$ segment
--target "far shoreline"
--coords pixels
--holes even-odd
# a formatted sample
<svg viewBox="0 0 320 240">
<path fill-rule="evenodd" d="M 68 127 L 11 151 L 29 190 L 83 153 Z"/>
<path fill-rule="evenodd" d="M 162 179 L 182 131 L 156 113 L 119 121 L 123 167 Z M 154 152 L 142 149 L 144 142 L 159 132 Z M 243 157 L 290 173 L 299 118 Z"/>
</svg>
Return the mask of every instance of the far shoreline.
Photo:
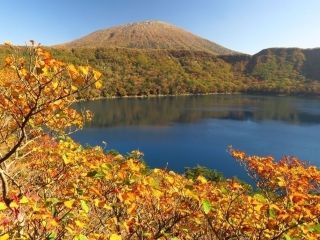
<svg viewBox="0 0 320 240">
<path fill-rule="evenodd" d="M 106 96 L 102 97 L 88 98 L 78 99 L 77 102 L 85 102 L 92 101 L 118 99 L 145 99 L 152 98 L 152 99 L 156 98 L 173 97 L 178 97 L 199 96 L 204 96 L 225 95 L 243 95 L 260 96 L 264 96 L 285 97 L 293 97 L 314 98 L 319 98 L 320 94 L 291 93 L 285 94 L 286 93 L 268 92 L 270 93 L 262 92 L 228 92 L 220 93 L 214 92 L 216 93 L 195 93 L 173 94 L 162 94 L 140 95 L 136 95 L 114 96 Z"/>
</svg>

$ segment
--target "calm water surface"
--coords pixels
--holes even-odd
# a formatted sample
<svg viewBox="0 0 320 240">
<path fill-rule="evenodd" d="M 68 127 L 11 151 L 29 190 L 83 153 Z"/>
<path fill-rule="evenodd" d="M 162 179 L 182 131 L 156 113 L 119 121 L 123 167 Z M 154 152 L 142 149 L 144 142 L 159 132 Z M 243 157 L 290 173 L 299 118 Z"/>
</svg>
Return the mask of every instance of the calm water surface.
<svg viewBox="0 0 320 240">
<path fill-rule="evenodd" d="M 243 150 L 250 154 L 269 155 L 279 158 L 284 155 L 293 155 L 320 167 L 320 99 L 310 98 L 230 95 L 214 95 L 212 96 L 194 96 L 168 97 L 145 99 L 121 99 L 103 100 L 79 103 L 77 107 L 92 110 L 95 115 L 94 120 L 81 131 L 77 133 L 72 137 L 83 144 L 102 145 L 103 140 L 108 143 L 107 149 L 116 149 L 124 154 L 137 148 L 144 153 L 146 162 L 152 167 L 167 168 L 182 172 L 185 167 L 201 165 L 216 169 L 224 173 L 228 177 L 237 176 L 244 180 L 248 180 L 246 173 L 241 166 L 232 159 L 227 152 L 227 148 L 230 144 L 235 148 Z"/>
</svg>

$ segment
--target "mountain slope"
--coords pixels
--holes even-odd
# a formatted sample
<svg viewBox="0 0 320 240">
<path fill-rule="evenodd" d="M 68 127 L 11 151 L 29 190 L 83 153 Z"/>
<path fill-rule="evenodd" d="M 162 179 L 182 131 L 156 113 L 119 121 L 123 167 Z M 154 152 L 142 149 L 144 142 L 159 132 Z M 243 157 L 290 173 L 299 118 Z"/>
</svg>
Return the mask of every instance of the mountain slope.
<svg viewBox="0 0 320 240">
<path fill-rule="evenodd" d="M 247 69 L 248 73 L 260 79 L 265 80 L 280 80 L 285 78 L 289 79 L 302 78 L 312 80 L 320 80 L 320 48 L 309 49 L 291 48 L 268 48 L 270 49 L 265 49 L 256 54 L 252 56 Z"/>
<path fill-rule="evenodd" d="M 320 95 L 320 49 L 275 48 L 271 49 L 266 49 L 252 56 L 246 55 L 230 55 L 216 56 L 208 52 L 181 50 L 155 50 L 120 48 L 75 48 L 73 49 L 51 49 L 54 56 L 67 62 L 83 65 L 88 64 L 100 70 L 103 74 L 104 85 L 101 92 L 90 92 L 88 97 L 113 96 L 136 96 L 182 94 L 245 92 L 279 94 L 303 94 Z"/>
<path fill-rule="evenodd" d="M 215 43 L 197 36 L 173 25 L 164 22 L 156 21 L 145 21 L 143 22 L 133 23 L 114 27 L 94 32 L 84 37 L 64 44 L 58 45 L 55 47 L 78 48 L 112 48 L 116 47 L 125 48 L 150 49 L 190 50 L 209 52 L 216 55 L 222 55 L 235 54 L 236 52 L 221 46 Z"/>
</svg>

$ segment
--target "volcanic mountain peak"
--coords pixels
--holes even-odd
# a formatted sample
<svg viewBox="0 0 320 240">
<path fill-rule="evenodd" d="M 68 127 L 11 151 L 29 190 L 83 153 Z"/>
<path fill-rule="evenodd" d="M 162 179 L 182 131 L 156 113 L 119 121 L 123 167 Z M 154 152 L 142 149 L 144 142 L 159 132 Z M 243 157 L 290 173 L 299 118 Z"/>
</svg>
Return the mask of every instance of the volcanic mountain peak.
<svg viewBox="0 0 320 240">
<path fill-rule="evenodd" d="M 88 35 L 76 40 L 63 44 L 57 46 L 57 47 L 78 48 L 95 48 L 99 47 L 106 48 L 112 48 L 116 47 L 123 48 L 154 49 L 186 50 L 201 51 L 209 52 L 216 55 L 221 55 L 236 54 L 236 52 L 219 45 L 215 43 L 195 35 L 183 29 L 162 21 L 152 20 L 131 23 L 96 31 Z"/>
</svg>

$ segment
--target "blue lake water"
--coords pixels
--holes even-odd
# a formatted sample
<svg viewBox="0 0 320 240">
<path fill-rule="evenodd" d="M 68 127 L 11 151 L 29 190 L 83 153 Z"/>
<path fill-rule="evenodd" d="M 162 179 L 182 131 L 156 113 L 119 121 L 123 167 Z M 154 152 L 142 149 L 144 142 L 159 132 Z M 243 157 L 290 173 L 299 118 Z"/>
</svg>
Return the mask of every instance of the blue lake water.
<svg viewBox="0 0 320 240">
<path fill-rule="evenodd" d="M 262 96 L 233 95 L 210 95 L 206 96 L 193 96 L 167 97 L 143 99 L 132 98 L 103 100 L 77 103 L 77 108 L 88 109 L 94 113 L 95 117 L 83 130 L 74 134 L 73 138 L 83 144 L 96 145 L 103 145 L 102 141 L 107 142 L 106 150 L 115 149 L 123 153 L 137 149 L 145 153 L 144 159 L 150 167 L 167 168 L 180 172 L 186 167 L 200 165 L 216 169 L 228 177 L 237 176 L 245 181 L 249 181 L 246 172 L 236 161 L 229 156 L 227 149 L 229 145 L 245 151 L 250 154 L 269 155 L 279 158 L 284 155 L 293 155 L 320 167 L 320 99 L 316 98 Z"/>
</svg>

